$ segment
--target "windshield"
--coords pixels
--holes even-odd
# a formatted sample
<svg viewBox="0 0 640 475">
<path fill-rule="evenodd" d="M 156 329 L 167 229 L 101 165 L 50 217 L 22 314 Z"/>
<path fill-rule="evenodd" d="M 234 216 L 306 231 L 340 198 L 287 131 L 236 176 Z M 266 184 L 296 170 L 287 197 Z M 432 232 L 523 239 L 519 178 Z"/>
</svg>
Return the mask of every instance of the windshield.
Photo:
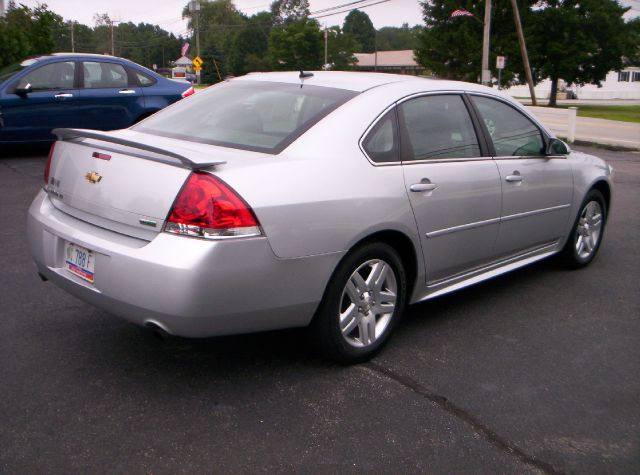
<svg viewBox="0 0 640 475">
<path fill-rule="evenodd" d="M 356 95 L 356 92 L 339 89 L 295 84 L 254 81 L 231 81 L 211 88 L 154 115 L 133 129 L 142 132 L 186 140 L 248 150 L 278 153 L 326 115 Z"/>
<path fill-rule="evenodd" d="M 28 59 L 20 63 L 16 63 L 0 68 L 0 83 L 1 83 L 7 80 L 11 77 L 25 68 L 35 63 L 37 61 L 33 59 Z"/>
</svg>

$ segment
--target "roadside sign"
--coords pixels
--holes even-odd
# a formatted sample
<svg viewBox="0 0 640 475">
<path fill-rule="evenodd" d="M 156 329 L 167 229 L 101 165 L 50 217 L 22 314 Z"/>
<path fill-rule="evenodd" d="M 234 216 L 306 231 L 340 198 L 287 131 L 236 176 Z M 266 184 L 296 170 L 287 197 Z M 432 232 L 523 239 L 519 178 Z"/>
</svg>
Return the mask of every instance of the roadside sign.
<svg viewBox="0 0 640 475">
<path fill-rule="evenodd" d="M 202 69 L 202 67 L 200 66 L 194 66 L 194 71 L 201 71 Z"/>
<path fill-rule="evenodd" d="M 196 56 L 192 61 L 193 65 L 197 68 L 199 68 L 201 69 L 204 62 L 203 61 L 199 56 Z"/>
<path fill-rule="evenodd" d="M 496 61 L 496 68 L 499 69 L 504 69 L 505 65 L 505 56 L 497 56 Z"/>
</svg>

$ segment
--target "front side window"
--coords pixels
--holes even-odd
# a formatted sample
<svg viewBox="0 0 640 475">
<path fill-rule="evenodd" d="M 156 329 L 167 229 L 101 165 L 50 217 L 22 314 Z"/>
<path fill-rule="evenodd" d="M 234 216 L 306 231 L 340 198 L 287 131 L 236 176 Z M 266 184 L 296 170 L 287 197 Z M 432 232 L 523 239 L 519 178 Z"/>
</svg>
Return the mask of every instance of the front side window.
<svg viewBox="0 0 640 475">
<path fill-rule="evenodd" d="M 495 148 L 496 156 L 502 157 L 513 156 L 537 156 L 544 155 L 544 141 L 540 129 L 526 116 L 514 108 L 499 100 L 481 96 L 473 96 L 473 100 L 482 118 Z"/>
<path fill-rule="evenodd" d="M 357 94 L 355 91 L 306 85 L 242 80 L 222 83 L 199 93 L 194 99 L 181 101 L 149 118 L 133 129 L 146 133 L 192 141 L 248 150 L 278 153 L 326 115 Z"/>
<path fill-rule="evenodd" d="M 397 125 L 395 117 L 395 111 L 391 110 L 381 119 L 377 123 L 367 135 L 362 144 L 364 149 L 371 160 L 378 163 L 385 162 L 391 162 L 398 161 L 398 148 Z"/>
<path fill-rule="evenodd" d="M 40 67 L 29 73 L 19 81 L 19 86 L 24 87 L 29 83 L 33 91 L 69 89 L 73 88 L 74 84 L 75 67 L 75 63 L 71 61 L 69 62 L 62 62 L 50 63 Z"/>
<path fill-rule="evenodd" d="M 84 88 L 126 88 L 128 85 L 128 76 L 124 67 L 120 64 L 105 62 L 83 62 L 83 70 L 84 74 L 83 85 Z"/>
<path fill-rule="evenodd" d="M 406 148 L 403 152 L 403 160 L 418 160 L 442 158 L 466 158 L 479 157 L 481 153 L 477 138 L 467 109 L 461 96 L 453 94 L 445 95 L 425 96 L 410 100 L 400 105 L 400 113 L 406 134 Z"/>
</svg>

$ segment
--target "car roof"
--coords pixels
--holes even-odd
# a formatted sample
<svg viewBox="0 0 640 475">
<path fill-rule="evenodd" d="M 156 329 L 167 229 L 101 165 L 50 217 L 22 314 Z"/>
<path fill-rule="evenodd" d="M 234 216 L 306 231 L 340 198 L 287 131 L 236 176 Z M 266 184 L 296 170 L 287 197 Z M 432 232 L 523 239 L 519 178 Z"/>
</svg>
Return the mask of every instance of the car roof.
<svg viewBox="0 0 640 475">
<path fill-rule="evenodd" d="M 58 58 L 84 58 L 107 59 L 113 59 L 123 61 L 132 62 L 124 58 L 104 54 L 86 53 L 57 52 L 46 55 L 36 56 L 26 59 L 37 61 L 41 61 L 50 60 Z"/>
<path fill-rule="evenodd" d="M 305 75 L 312 72 L 313 76 L 301 80 L 304 84 L 350 90 L 358 92 L 362 92 L 380 86 L 396 83 L 405 83 L 409 85 L 417 86 L 424 91 L 466 91 L 489 92 L 495 95 L 497 90 L 476 84 L 458 81 L 434 79 L 416 76 L 384 73 L 366 72 L 320 71 L 305 71 Z M 257 81 L 301 84 L 300 71 L 284 72 L 252 73 L 233 79 L 241 81 Z"/>
</svg>

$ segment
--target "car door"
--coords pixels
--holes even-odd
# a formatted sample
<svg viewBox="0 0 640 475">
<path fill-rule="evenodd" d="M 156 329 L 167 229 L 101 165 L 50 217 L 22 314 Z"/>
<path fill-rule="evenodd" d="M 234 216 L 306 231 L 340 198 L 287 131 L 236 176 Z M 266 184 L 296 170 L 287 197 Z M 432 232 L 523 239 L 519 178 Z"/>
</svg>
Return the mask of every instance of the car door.
<svg viewBox="0 0 640 475">
<path fill-rule="evenodd" d="M 555 243 L 565 231 L 570 212 L 573 189 L 573 177 L 571 165 L 564 155 L 545 156 L 545 136 L 538 126 L 528 117 L 514 106 L 498 98 L 478 95 L 473 95 L 472 100 L 481 118 L 494 150 L 493 154 L 501 176 L 503 193 L 500 230 L 496 244 L 496 251 L 499 256 L 507 257 Z"/>
<path fill-rule="evenodd" d="M 498 234 L 501 199 L 500 177 L 495 163 L 490 157 L 481 136 L 472 121 L 465 98 L 462 94 L 431 94 L 411 98 L 398 105 L 398 113 L 401 135 L 402 159 L 406 188 L 420 233 L 428 283 L 433 284 L 483 266 L 493 260 L 493 247 Z"/>
<path fill-rule="evenodd" d="M 2 98 L 2 140 L 21 142 L 55 140 L 50 130 L 60 127 L 72 127 L 77 113 L 77 106 L 78 90 L 75 86 L 75 77 L 76 65 L 75 61 L 57 61 L 34 67 L 19 78 L 8 87 Z M 15 93 L 17 88 L 25 89 L 30 84 L 30 92 L 19 94 Z"/>
<path fill-rule="evenodd" d="M 107 130 L 119 129 L 131 126 L 144 111 L 144 97 L 137 83 L 124 66 L 115 61 L 82 61 L 81 85 L 79 101 L 79 112 L 82 119 L 84 128 Z"/>
</svg>

